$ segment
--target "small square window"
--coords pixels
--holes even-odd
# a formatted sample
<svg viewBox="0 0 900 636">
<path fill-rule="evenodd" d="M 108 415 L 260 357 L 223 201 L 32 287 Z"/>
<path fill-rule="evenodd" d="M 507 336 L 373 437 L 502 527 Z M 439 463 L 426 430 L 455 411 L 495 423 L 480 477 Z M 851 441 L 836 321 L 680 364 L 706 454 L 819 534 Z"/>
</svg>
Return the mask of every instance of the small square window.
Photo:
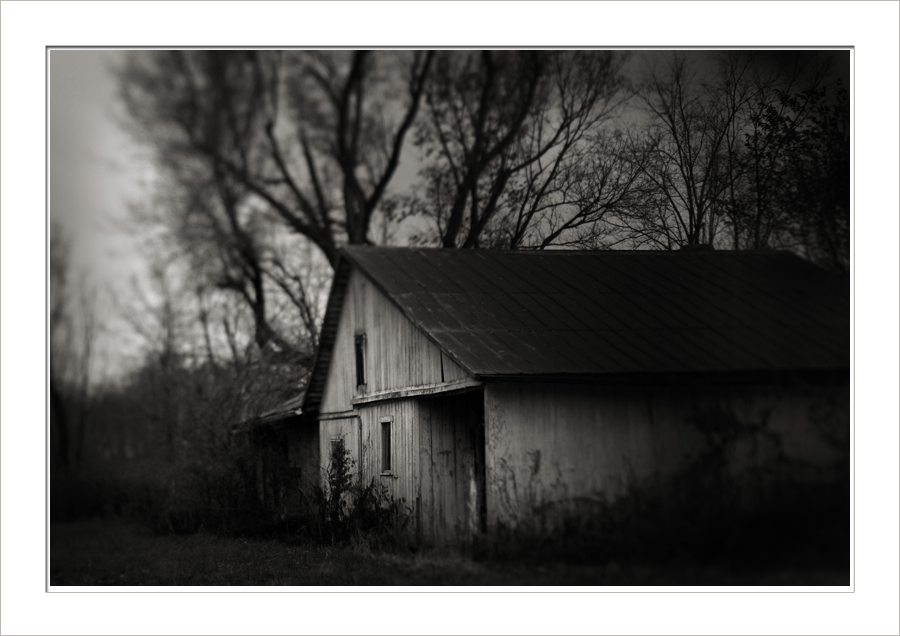
<svg viewBox="0 0 900 636">
<path fill-rule="evenodd" d="M 392 424 L 392 420 L 382 420 L 381 425 L 381 434 L 382 458 L 381 473 L 391 473 L 392 469 L 391 443 L 392 433 L 391 428 Z"/>
<path fill-rule="evenodd" d="M 366 382 L 365 372 L 366 344 L 366 335 L 364 333 L 355 335 L 355 354 L 356 376 L 356 381 L 357 387 L 365 386 Z"/>
</svg>

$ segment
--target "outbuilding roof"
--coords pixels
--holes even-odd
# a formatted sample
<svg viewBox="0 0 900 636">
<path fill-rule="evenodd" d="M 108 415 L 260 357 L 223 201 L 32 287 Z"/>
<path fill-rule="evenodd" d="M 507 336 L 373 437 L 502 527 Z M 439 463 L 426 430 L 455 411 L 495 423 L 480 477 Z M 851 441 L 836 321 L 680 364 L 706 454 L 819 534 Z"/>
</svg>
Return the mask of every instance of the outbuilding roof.
<svg viewBox="0 0 900 636">
<path fill-rule="evenodd" d="M 360 247 L 345 247 L 341 255 L 365 274 L 432 341 L 473 376 L 576 375 L 849 369 L 850 345 L 849 279 L 827 272 L 788 252 L 502 251 Z"/>
</svg>

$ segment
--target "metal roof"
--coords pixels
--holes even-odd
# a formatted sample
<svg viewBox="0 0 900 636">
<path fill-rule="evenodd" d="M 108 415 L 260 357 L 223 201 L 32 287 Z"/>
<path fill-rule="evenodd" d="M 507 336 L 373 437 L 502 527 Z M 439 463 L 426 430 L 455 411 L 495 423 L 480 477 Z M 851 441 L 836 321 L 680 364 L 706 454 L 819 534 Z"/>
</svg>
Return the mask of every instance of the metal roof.
<svg viewBox="0 0 900 636">
<path fill-rule="evenodd" d="M 827 272 L 788 252 L 530 251 L 498 251 L 360 247 L 344 247 L 343 256 L 363 271 L 427 336 L 471 374 L 479 377 L 529 375 L 602 375 L 609 374 L 849 369 L 850 341 L 849 279 Z"/>
</svg>

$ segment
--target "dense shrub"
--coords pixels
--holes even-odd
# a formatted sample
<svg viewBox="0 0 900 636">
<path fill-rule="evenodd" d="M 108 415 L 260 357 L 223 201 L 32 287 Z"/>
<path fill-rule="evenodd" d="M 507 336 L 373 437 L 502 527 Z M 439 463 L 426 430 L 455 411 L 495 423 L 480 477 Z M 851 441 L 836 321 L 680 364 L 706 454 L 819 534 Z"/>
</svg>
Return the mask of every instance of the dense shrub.
<svg viewBox="0 0 900 636">
<path fill-rule="evenodd" d="M 409 537 L 407 533 L 410 519 L 410 512 L 403 499 L 397 500 L 391 497 L 385 486 L 376 483 L 374 479 L 366 485 L 353 476 L 355 462 L 341 441 L 337 446 L 323 477 L 324 486 L 316 486 L 304 497 L 301 515 L 297 519 L 301 524 L 296 534 L 302 539 L 322 543 L 354 543 L 377 549 L 405 546 Z"/>
<path fill-rule="evenodd" d="M 279 537 L 294 542 L 304 543 L 358 545 L 373 549 L 385 549 L 406 546 L 410 515 L 404 500 L 394 500 L 385 488 L 374 481 L 363 485 L 353 474 L 355 464 L 349 452 L 341 446 L 323 476 L 323 485 L 301 489 L 292 479 L 292 473 L 279 453 L 250 443 L 236 443 L 230 447 L 191 454 L 177 462 L 128 461 L 56 476 L 51 486 L 51 518 L 54 522 L 111 514 L 120 514 L 139 518 L 158 534 L 192 534 L 200 531 L 227 536 Z M 272 480 L 283 492 L 283 501 L 267 502 L 260 497 L 260 480 L 256 468 L 261 460 L 266 462 Z M 298 504 L 291 510 L 286 502 L 292 488 Z"/>
</svg>

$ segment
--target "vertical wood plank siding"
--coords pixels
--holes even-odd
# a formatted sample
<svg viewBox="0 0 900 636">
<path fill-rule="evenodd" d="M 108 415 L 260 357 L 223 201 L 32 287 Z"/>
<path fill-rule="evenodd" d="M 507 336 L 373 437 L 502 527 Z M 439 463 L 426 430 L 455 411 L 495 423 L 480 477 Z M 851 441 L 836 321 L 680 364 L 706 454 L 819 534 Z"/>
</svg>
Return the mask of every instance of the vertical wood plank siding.
<svg viewBox="0 0 900 636">
<path fill-rule="evenodd" d="M 694 459 L 707 447 L 702 428 L 726 431 L 730 420 L 746 425 L 763 423 L 778 436 L 786 457 L 804 460 L 807 464 L 825 466 L 835 459 L 835 452 L 822 437 L 811 414 L 822 408 L 822 395 L 835 395 L 833 389 L 822 394 L 799 387 L 753 386 L 637 387 L 531 382 L 485 383 L 488 525 L 493 529 L 500 523 L 507 525 L 553 523 L 552 515 L 605 499 L 610 502 L 651 477 L 669 475 Z M 739 475 L 778 452 L 757 436 L 734 448 L 728 469 Z M 826 407 L 849 421 L 849 385 L 845 403 Z"/>
<path fill-rule="evenodd" d="M 478 511 L 484 492 L 476 474 L 476 466 L 474 442 L 477 438 L 475 428 L 483 420 L 484 406 L 482 390 L 454 396 L 435 396 L 418 400 L 421 428 L 419 449 L 421 469 L 420 502 L 420 516 L 423 536 L 437 543 L 450 543 L 469 538 L 479 529 Z"/>
<path fill-rule="evenodd" d="M 386 390 L 412 387 L 463 379 L 469 376 L 433 344 L 358 270 L 353 270 L 350 276 L 320 410 L 322 414 L 343 412 L 351 409 L 351 398 Z M 364 390 L 357 391 L 356 378 L 354 340 L 355 334 L 366 332 L 366 384 Z"/>
<path fill-rule="evenodd" d="M 418 418 L 417 400 L 413 398 L 406 398 L 360 406 L 359 411 L 362 428 L 362 458 L 360 463 L 363 483 L 368 484 L 374 480 L 376 484 L 383 485 L 394 499 L 403 499 L 412 516 L 415 512 L 415 502 L 417 494 L 419 467 L 419 456 L 418 452 L 420 428 Z M 381 420 L 388 417 L 392 419 L 391 458 L 392 465 L 390 474 L 383 475 L 381 470 L 382 452 Z"/>
<path fill-rule="evenodd" d="M 360 419 L 354 417 L 322 421 L 320 452 L 324 469 L 329 461 L 331 439 L 343 439 L 357 463 L 356 475 L 365 485 L 374 482 L 396 500 L 401 500 L 410 517 L 410 532 L 416 531 L 416 500 L 419 499 L 419 531 L 427 541 L 444 544 L 467 539 L 479 529 L 479 510 L 485 496 L 483 486 L 477 480 L 474 441 L 477 437 L 475 428 L 483 419 L 483 393 L 479 390 L 457 395 L 399 399 L 362 405 L 358 409 Z M 391 452 L 392 467 L 389 474 L 382 474 L 382 445 L 381 423 L 386 417 L 392 421 Z"/>
</svg>

